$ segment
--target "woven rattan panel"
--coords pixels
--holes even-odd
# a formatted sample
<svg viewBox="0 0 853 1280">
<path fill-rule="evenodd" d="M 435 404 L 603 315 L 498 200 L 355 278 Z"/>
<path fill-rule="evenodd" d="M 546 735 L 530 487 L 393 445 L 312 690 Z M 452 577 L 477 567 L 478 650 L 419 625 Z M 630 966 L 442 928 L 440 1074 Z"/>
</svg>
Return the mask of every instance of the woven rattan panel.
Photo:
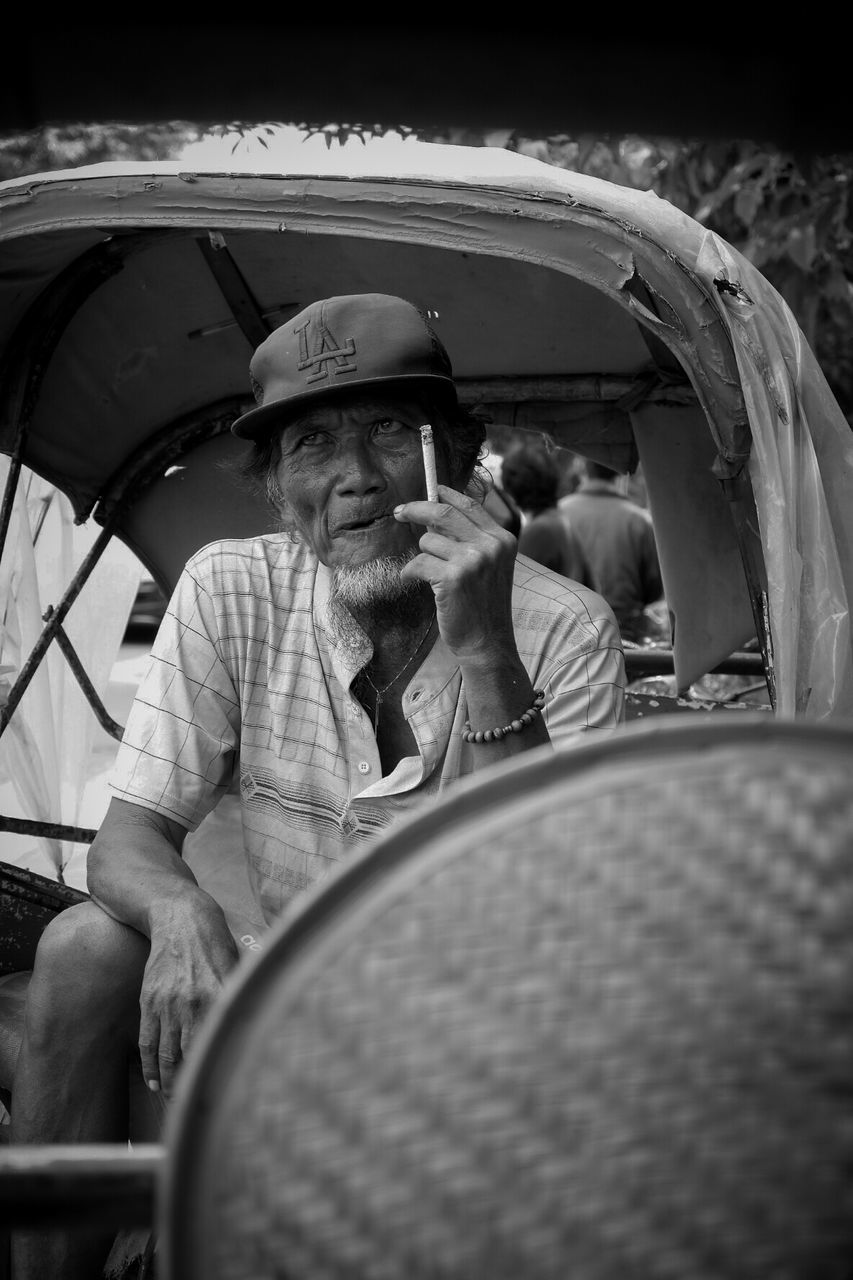
<svg viewBox="0 0 853 1280">
<path fill-rule="evenodd" d="M 653 748 L 501 800 L 495 795 L 436 831 L 399 866 L 330 907 L 328 922 L 300 945 L 209 1055 L 218 1100 L 190 1117 L 192 1154 L 174 1214 L 191 1225 L 181 1246 L 206 1280 L 273 1277 L 352 1280 L 452 1277 L 456 1280 L 771 1280 L 849 1277 L 853 1272 L 853 802 L 850 753 L 787 742 L 761 750 L 729 744 L 697 753 Z"/>
</svg>

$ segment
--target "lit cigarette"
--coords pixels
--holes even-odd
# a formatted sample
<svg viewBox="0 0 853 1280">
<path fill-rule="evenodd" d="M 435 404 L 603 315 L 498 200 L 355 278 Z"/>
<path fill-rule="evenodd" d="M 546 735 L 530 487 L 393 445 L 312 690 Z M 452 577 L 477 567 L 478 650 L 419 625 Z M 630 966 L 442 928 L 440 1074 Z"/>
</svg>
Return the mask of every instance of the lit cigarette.
<svg viewBox="0 0 853 1280">
<path fill-rule="evenodd" d="M 431 502 L 438 502 L 438 487 L 432 429 L 430 424 L 425 424 L 420 427 L 422 443 L 427 493 L 427 500 Z"/>
</svg>

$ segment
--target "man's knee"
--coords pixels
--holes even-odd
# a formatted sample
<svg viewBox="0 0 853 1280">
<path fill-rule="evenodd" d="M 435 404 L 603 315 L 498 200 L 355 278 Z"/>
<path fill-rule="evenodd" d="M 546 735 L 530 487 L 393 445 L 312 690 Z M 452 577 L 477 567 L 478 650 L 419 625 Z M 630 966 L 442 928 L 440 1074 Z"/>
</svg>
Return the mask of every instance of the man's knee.
<svg viewBox="0 0 853 1280">
<path fill-rule="evenodd" d="M 114 920 L 96 904 L 88 902 L 64 910 L 49 923 L 39 942 L 27 1003 L 27 1023 L 30 1034 L 37 1033 L 40 1025 L 46 1034 L 55 1035 L 57 1024 L 66 1024 L 71 1030 L 84 1024 L 91 1029 L 93 1022 L 106 1021 L 113 1023 L 132 1010 L 138 1016 L 138 999 L 149 943 L 136 931 Z"/>
</svg>

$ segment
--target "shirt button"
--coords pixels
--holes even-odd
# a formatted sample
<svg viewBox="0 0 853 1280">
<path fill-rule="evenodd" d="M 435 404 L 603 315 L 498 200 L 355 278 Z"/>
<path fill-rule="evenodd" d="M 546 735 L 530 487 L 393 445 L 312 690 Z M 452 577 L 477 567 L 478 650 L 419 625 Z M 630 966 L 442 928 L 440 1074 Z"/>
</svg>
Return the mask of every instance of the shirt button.
<svg viewBox="0 0 853 1280">
<path fill-rule="evenodd" d="M 368 761 L 363 760 L 358 763 L 358 769 L 360 773 L 365 774 L 369 773 L 371 767 Z"/>
</svg>

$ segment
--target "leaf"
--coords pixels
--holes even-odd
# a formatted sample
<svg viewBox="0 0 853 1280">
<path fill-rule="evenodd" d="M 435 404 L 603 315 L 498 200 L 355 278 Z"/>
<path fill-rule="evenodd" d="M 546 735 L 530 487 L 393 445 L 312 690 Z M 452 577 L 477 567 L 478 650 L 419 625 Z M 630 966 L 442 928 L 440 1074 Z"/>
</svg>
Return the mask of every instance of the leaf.
<svg viewBox="0 0 853 1280">
<path fill-rule="evenodd" d="M 840 301 L 853 309 L 853 285 L 840 268 L 833 266 L 829 271 L 824 288 L 826 296 Z"/>
<path fill-rule="evenodd" d="M 512 129 L 495 129 L 484 133 L 483 140 L 485 146 L 505 149 L 514 132 Z"/>
<path fill-rule="evenodd" d="M 763 199 L 763 190 L 756 182 L 739 188 L 734 197 L 733 206 L 736 215 L 747 229 L 751 229 L 757 212 L 761 206 Z"/>
<path fill-rule="evenodd" d="M 520 139 L 518 145 L 518 152 L 547 163 L 549 160 L 549 155 L 547 143 L 544 139 L 538 140 L 534 140 Z"/>
<path fill-rule="evenodd" d="M 578 167 L 580 171 L 585 171 L 589 158 L 597 143 L 596 135 L 585 134 L 581 134 L 578 140 L 579 151 L 578 154 Z"/>
<path fill-rule="evenodd" d="M 795 227 L 789 231 L 785 248 L 787 255 L 805 272 L 810 272 L 816 255 L 816 240 L 814 226 L 809 225 L 803 228 Z"/>
</svg>

